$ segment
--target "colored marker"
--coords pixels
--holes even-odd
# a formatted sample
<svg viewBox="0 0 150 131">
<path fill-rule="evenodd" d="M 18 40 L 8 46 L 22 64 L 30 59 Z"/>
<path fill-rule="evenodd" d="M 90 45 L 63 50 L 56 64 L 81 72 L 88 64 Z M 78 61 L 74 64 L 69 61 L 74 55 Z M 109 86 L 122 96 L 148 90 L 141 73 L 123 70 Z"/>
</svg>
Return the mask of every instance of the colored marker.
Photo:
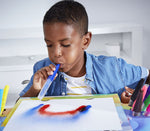
<svg viewBox="0 0 150 131">
<path fill-rule="evenodd" d="M 145 84 L 142 89 L 143 91 L 143 102 L 145 97 L 145 96 L 147 92 L 147 90 L 148 88 Z"/>
<path fill-rule="evenodd" d="M 1 112 L 2 101 L 3 93 L 3 89 L 0 89 L 0 112 Z M 2 114 L 0 114 L 0 115 L 1 115 Z"/>
<path fill-rule="evenodd" d="M 144 99 L 147 91 L 147 87 L 148 88 L 145 84 L 142 89 L 143 93 L 143 101 Z M 132 106 L 132 110 L 133 112 L 133 108 L 135 104 L 136 100 L 135 100 Z M 142 105 L 142 107 L 143 107 L 143 106 Z"/>
<path fill-rule="evenodd" d="M 50 86 L 53 81 L 56 74 L 60 66 L 60 64 L 58 64 L 57 63 L 56 68 L 53 74 L 53 75 L 48 76 L 47 80 L 41 90 L 38 96 L 38 100 L 39 98 L 41 100 L 45 95 Z"/>
<path fill-rule="evenodd" d="M 143 90 L 140 89 L 138 93 L 136 101 L 134 106 L 132 115 L 135 116 L 140 116 L 142 107 L 143 97 Z"/>
<path fill-rule="evenodd" d="M 2 114 L 3 110 L 4 110 L 7 98 L 9 87 L 10 86 L 6 85 L 3 92 L 2 102 L 1 109 L 1 113 L 0 114 Z"/>
<path fill-rule="evenodd" d="M 146 111 L 146 109 L 150 103 L 150 94 L 145 100 L 143 104 L 143 106 L 142 111 Z"/>
<path fill-rule="evenodd" d="M 150 94 L 150 85 L 147 90 L 143 101 L 145 101 L 145 100 Z"/>
<path fill-rule="evenodd" d="M 150 116 L 150 103 L 146 109 L 146 112 L 143 114 L 146 116 Z"/>
<path fill-rule="evenodd" d="M 132 106 L 134 102 L 137 97 L 139 91 L 142 87 L 144 85 L 144 81 L 146 80 L 142 79 L 141 79 L 138 84 L 133 93 L 130 99 L 128 106 Z"/>
</svg>

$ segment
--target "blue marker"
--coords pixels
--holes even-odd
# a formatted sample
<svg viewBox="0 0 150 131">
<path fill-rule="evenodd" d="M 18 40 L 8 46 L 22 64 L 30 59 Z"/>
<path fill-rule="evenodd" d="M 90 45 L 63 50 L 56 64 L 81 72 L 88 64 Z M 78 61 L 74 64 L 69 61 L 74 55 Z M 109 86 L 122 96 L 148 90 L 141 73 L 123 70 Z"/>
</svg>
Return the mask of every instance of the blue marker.
<svg viewBox="0 0 150 131">
<path fill-rule="evenodd" d="M 45 95 L 48 89 L 53 81 L 56 74 L 60 66 L 60 64 L 58 64 L 57 63 L 56 68 L 53 74 L 53 75 L 48 76 L 48 77 L 46 82 L 42 88 L 38 96 L 38 100 L 39 98 L 41 100 Z"/>
<path fill-rule="evenodd" d="M 3 93 L 3 89 L 0 89 L 0 112 L 1 112 L 2 101 Z M 0 114 L 0 115 L 1 115 L 2 114 Z"/>
</svg>

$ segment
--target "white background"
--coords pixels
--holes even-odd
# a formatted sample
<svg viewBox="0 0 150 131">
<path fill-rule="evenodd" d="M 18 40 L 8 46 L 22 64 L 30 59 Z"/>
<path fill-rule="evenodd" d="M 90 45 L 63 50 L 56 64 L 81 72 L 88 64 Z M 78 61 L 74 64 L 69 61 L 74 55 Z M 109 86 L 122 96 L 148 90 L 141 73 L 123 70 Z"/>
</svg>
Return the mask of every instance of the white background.
<svg viewBox="0 0 150 131">
<path fill-rule="evenodd" d="M 129 23 L 138 24 L 143 26 L 143 38 L 144 36 L 143 48 L 142 53 L 143 51 L 143 66 L 150 68 L 149 52 L 150 48 L 150 1 L 148 0 L 77 0 L 80 2 L 85 6 L 88 13 L 90 24 L 90 25 L 97 24 L 110 24 L 125 23 Z M 42 26 L 42 22 L 43 16 L 49 7 L 53 4 L 59 0 L 0 0 L 0 29 L 12 28 L 37 27 Z M 3 43 L 0 43 L 0 47 L 1 47 Z"/>
</svg>

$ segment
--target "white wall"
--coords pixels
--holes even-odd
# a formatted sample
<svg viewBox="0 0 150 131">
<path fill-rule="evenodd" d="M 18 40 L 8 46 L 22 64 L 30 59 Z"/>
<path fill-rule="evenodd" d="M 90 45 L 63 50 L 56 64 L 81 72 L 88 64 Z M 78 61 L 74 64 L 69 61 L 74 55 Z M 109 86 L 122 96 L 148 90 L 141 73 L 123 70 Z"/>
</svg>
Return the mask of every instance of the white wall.
<svg viewBox="0 0 150 131">
<path fill-rule="evenodd" d="M 37 27 L 42 26 L 42 20 L 44 15 L 46 11 L 49 7 L 49 5 L 51 5 L 56 2 L 52 0 L 0 0 L 0 28 L 15 28 L 32 27 Z"/>
<path fill-rule="evenodd" d="M 143 51 L 143 66 L 150 68 L 149 49 L 150 51 L 150 10 L 150 0 L 78 0 L 80 1 L 84 4 L 87 10 L 89 16 L 90 24 L 104 24 L 129 23 L 138 24 L 142 26 L 143 26 L 143 36 L 144 40 L 143 47 L 142 53 Z"/>
<path fill-rule="evenodd" d="M 143 35 L 144 39 L 143 48 L 142 53 L 143 51 L 143 65 L 146 67 L 150 68 L 149 52 L 150 48 L 150 23 L 150 1 L 148 0 L 77 0 L 84 4 L 87 10 L 89 16 L 90 24 L 90 25 L 97 24 L 107 24 L 128 23 L 132 23 L 142 25 L 144 30 L 143 31 Z M 59 0 L 0 0 L 0 29 L 13 28 L 34 27 L 40 27 L 42 26 L 42 22 L 43 16 L 50 5 L 54 3 Z M 0 47 L 2 43 L 0 43 Z"/>
</svg>

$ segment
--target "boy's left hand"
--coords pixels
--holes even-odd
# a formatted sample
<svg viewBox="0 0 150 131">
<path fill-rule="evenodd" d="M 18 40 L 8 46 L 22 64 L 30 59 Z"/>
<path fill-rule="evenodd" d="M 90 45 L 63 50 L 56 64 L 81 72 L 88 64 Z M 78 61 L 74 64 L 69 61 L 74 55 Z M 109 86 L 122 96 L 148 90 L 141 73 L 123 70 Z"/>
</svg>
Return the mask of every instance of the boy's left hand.
<svg viewBox="0 0 150 131">
<path fill-rule="evenodd" d="M 129 103 L 129 101 L 134 91 L 135 90 L 127 87 L 125 87 L 125 91 L 121 94 L 121 102 L 124 103 Z"/>
</svg>

